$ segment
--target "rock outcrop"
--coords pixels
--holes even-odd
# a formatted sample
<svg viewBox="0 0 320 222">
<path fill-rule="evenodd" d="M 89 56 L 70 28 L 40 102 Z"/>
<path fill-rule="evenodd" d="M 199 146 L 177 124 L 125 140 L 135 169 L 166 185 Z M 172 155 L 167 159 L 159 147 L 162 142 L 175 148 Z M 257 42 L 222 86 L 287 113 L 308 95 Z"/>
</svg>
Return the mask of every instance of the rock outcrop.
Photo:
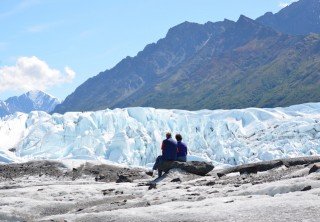
<svg viewBox="0 0 320 222">
<path fill-rule="evenodd" d="M 167 172 L 171 169 L 180 169 L 189 173 L 198 175 L 203 176 L 205 175 L 214 169 L 214 167 L 211 163 L 205 162 L 196 161 L 186 162 L 170 161 L 166 161 L 161 164 L 160 163 L 159 169 L 165 172 Z"/>
<path fill-rule="evenodd" d="M 310 157 L 299 157 L 295 158 L 283 159 L 268 161 L 249 164 L 246 164 L 228 168 L 221 171 L 217 173 L 218 177 L 221 177 L 230 173 L 233 173 L 238 172 L 241 174 L 249 174 L 266 171 L 269 170 L 282 166 L 290 167 L 292 166 L 303 165 L 307 165 L 315 163 L 320 162 L 320 156 L 312 156 Z"/>
</svg>

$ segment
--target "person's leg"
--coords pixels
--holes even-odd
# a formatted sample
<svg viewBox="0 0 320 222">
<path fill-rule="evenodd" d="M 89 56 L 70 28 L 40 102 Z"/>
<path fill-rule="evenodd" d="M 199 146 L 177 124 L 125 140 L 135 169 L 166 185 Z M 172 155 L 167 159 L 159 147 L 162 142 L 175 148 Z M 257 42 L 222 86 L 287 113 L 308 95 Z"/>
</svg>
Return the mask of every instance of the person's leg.
<svg viewBox="0 0 320 222">
<path fill-rule="evenodd" d="M 161 168 L 160 170 L 159 167 L 160 166 L 163 164 L 164 160 L 162 156 L 160 156 L 158 166 L 158 177 L 161 177 L 163 172 Z"/>
<path fill-rule="evenodd" d="M 153 170 L 157 170 L 161 162 L 162 156 L 158 156 L 155 163 L 153 167 Z"/>
<path fill-rule="evenodd" d="M 164 160 L 162 156 L 159 156 L 156 161 L 157 164 L 155 164 L 156 166 L 157 167 L 153 169 L 155 170 L 156 168 L 158 171 L 158 177 L 161 177 L 163 172 L 161 168 L 160 170 L 160 166 L 163 164 Z"/>
<path fill-rule="evenodd" d="M 162 170 L 158 169 L 158 177 L 161 177 L 162 175 Z"/>
<path fill-rule="evenodd" d="M 161 165 L 162 156 L 158 156 L 156 160 L 152 169 L 152 171 L 150 171 L 146 172 L 147 175 L 152 176 L 154 175 L 154 171 L 157 170 L 158 170 L 160 163 Z"/>
</svg>

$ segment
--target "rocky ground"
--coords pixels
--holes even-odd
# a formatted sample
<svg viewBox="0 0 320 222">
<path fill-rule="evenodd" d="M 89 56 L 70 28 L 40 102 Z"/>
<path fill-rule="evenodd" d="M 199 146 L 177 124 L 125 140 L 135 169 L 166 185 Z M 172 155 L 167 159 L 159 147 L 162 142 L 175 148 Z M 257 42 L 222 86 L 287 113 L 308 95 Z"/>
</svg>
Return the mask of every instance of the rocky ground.
<svg viewBox="0 0 320 222">
<path fill-rule="evenodd" d="M 174 169 L 161 178 L 151 177 L 146 174 L 143 169 L 132 169 L 106 165 L 85 164 L 75 168 L 67 168 L 61 163 L 44 161 L 19 164 L 0 165 L 0 221 L 152 221 L 319 221 L 320 213 L 320 173 L 317 172 L 318 168 L 315 160 L 293 164 L 274 164 L 271 169 L 263 167 L 264 172 L 252 172 L 252 165 L 244 166 L 239 170 L 234 169 L 226 174 L 220 174 L 226 170 L 215 169 L 205 176 L 200 176 L 187 173 L 179 169 Z"/>
</svg>

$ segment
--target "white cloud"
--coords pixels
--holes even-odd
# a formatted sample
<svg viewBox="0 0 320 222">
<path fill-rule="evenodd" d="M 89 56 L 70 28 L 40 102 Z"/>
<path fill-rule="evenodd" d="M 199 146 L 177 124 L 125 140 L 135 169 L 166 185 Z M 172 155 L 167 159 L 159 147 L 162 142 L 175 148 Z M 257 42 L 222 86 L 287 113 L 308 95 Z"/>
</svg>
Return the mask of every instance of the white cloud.
<svg viewBox="0 0 320 222">
<path fill-rule="evenodd" d="M 284 2 L 280 2 L 279 5 L 279 7 L 284 8 L 288 6 L 294 2 L 297 2 L 297 0 L 291 0 Z"/>
<path fill-rule="evenodd" d="M 74 69 L 73 71 L 70 67 L 66 66 L 68 67 L 65 67 L 65 72 L 67 75 L 67 80 L 68 78 L 71 82 L 72 78 L 73 80 L 76 74 L 74 71 Z"/>
<path fill-rule="evenodd" d="M 22 57 L 18 58 L 15 66 L 6 66 L 0 67 L 0 91 L 14 90 L 21 91 L 34 90 L 36 89 L 41 90 L 45 90 L 51 87 L 64 83 L 71 82 L 74 78 L 76 74 L 70 67 L 65 67 L 64 72 L 58 71 L 60 70 L 50 68 L 47 63 L 41 60 L 34 56 L 30 57 Z"/>
</svg>

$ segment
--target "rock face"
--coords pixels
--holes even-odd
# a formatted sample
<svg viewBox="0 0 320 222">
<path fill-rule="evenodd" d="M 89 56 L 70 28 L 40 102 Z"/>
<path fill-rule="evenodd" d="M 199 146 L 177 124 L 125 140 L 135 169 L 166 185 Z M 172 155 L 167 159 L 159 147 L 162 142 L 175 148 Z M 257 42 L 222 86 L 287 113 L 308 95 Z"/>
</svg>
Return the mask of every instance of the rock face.
<svg viewBox="0 0 320 222">
<path fill-rule="evenodd" d="M 214 167 L 211 163 L 205 162 L 194 161 L 188 162 L 167 161 L 166 161 L 159 166 L 159 169 L 165 172 L 169 171 L 171 169 L 180 169 L 189 173 L 190 173 L 203 176 L 205 175 L 214 169 Z"/>
</svg>

